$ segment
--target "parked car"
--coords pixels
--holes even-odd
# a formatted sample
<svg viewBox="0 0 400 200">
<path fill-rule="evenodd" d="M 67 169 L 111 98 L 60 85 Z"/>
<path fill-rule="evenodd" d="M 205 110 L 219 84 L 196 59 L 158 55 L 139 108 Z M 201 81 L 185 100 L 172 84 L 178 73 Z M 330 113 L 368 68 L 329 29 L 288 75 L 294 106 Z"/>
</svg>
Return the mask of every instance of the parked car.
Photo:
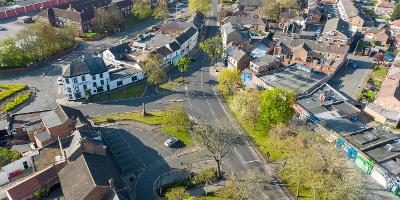
<svg viewBox="0 0 400 200">
<path fill-rule="evenodd" d="M 170 147 L 177 143 L 178 141 L 178 139 L 176 138 L 171 138 L 167 139 L 164 143 L 164 144 L 166 147 Z"/>
<path fill-rule="evenodd" d="M 0 31 L 3 31 L 8 30 L 4 27 L 1 27 L 0 25 Z"/>
<path fill-rule="evenodd" d="M 63 82 L 62 77 L 58 77 L 57 80 L 57 84 L 59 85 L 63 85 Z"/>
</svg>

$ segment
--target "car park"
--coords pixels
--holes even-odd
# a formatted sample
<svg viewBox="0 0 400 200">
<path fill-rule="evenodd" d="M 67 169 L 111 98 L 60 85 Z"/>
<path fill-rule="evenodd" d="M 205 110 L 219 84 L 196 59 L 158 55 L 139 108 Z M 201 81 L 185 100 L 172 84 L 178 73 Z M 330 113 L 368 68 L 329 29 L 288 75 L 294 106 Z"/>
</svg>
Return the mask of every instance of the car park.
<svg viewBox="0 0 400 200">
<path fill-rule="evenodd" d="M 176 138 L 170 138 L 168 139 L 164 142 L 165 147 L 166 146 L 167 147 L 171 147 L 178 142 L 178 139 Z"/>
</svg>

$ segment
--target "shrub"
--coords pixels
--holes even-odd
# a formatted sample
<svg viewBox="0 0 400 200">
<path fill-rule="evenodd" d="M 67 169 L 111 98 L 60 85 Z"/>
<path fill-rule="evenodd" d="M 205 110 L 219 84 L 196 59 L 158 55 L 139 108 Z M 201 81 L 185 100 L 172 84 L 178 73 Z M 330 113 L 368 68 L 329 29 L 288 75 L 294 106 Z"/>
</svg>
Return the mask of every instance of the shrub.
<svg viewBox="0 0 400 200">
<path fill-rule="evenodd" d="M 24 94 L 16 96 L 14 99 L 4 105 L 3 105 L 2 109 L 4 113 L 16 108 L 17 107 L 27 101 L 30 97 L 30 93 L 29 92 Z"/>
<path fill-rule="evenodd" d="M 0 101 L 1 101 L 11 96 L 20 91 L 24 90 L 26 87 L 26 85 L 24 84 L 0 84 Z"/>
<path fill-rule="evenodd" d="M 192 183 L 196 185 L 199 184 L 208 184 L 213 182 L 217 180 L 217 174 L 215 169 L 213 168 L 209 168 L 211 169 L 207 169 L 200 172 L 192 178 Z"/>
<path fill-rule="evenodd" d="M 43 197 L 47 196 L 49 192 L 49 190 L 48 189 L 43 187 L 44 188 L 41 188 L 33 193 L 33 199 L 35 200 L 39 200 L 43 199 Z"/>
<path fill-rule="evenodd" d="M 6 148 L 0 147 L 0 166 L 4 166 L 12 162 L 21 158 L 21 154 L 19 152 L 10 150 Z"/>
</svg>

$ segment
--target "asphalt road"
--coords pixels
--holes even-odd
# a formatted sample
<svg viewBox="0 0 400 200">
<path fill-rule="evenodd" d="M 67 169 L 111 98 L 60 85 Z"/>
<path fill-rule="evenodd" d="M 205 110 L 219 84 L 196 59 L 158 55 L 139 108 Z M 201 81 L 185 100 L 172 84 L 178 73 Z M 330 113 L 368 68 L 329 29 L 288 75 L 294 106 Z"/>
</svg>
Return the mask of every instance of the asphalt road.
<svg viewBox="0 0 400 200">
<path fill-rule="evenodd" d="M 354 100 L 356 100 L 358 95 L 362 90 L 363 86 L 367 81 L 369 76 L 372 72 L 372 67 L 376 64 L 371 58 L 365 57 L 355 56 L 349 53 L 347 65 L 343 66 L 334 76 L 328 83 L 332 86 L 348 96 Z M 352 64 L 356 64 L 357 66 L 355 69 Z"/>
<path fill-rule="evenodd" d="M 174 103 L 173 100 L 182 99 L 185 109 L 190 116 L 199 121 L 215 123 L 227 123 L 235 125 L 228 116 L 215 89 L 216 85 L 216 80 L 210 73 L 211 60 L 204 53 L 195 50 L 192 55 L 197 60 L 190 66 L 190 71 L 186 73 L 185 80 L 188 84 L 179 92 L 167 95 L 152 95 L 141 98 L 129 99 L 107 102 L 100 104 L 88 104 L 77 107 L 87 115 L 91 116 L 112 113 L 139 111 L 142 109 L 142 102 L 146 103 L 146 110 L 157 110 L 162 109 L 166 106 Z M 234 147 L 229 155 L 224 160 L 225 167 L 231 170 L 227 173 L 237 174 L 253 168 L 259 168 L 265 171 L 265 166 L 249 143 L 247 142 Z M 277 199 L 287 199 L 286 195 L 276 185 L 272 185 L 267 186 L 271 191 L 262 193 L 260 198 Z M 214 26 L 206 28 L 206 36 L 209 37 L 218 34 L 218 28 Z M 152 181 L 147 180 L 142 183 L 148 183 Z M 270 176 L 271 182 L 275 181 Z M 144 187 L 150 187 L 148 184 Z"/>
<path fill-rule="evenodd" d="M 58 86 L 56 82 L 57 78 L 62 74 L 62 66 L 86 54 L 99 53 L 110 47 L 114 46 L 120 43 L 121 40 L 127 36 L 131 36 L 155 24 L 159 23 L 159 21 L 153 19 L 149 19 L 132 27 L 125 31 L 100 41 L 88 42 L 79 42 L 80 47 L 72 52 L 62 57 L 58 60 L 54 60 L 43 66 L 39 67 L 36 69 L 24 72 L 12 73 L 0 73 L 0 84 L 19 84 L 23 83 L 28 85 L 28 86 L 36 89 L 36 95 L 28 105 L 17 111 L 19 113 L 35 111 L 47 109 L 52 109 L 56 107 L 57 90 Z"/>
</svg>

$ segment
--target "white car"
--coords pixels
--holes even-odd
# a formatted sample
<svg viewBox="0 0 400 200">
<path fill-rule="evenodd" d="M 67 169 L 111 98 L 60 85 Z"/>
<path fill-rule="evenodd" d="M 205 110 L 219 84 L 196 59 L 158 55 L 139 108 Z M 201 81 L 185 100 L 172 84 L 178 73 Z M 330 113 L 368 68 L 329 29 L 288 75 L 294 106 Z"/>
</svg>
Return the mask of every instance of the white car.
<svg viewBox="0 0 400 200">
<path fill-rule="evenodd" d="M 62 77 L 58 77 L 57 80 L 57 84 L 59 85 L 63 85 L 63 81 Z"/>
<path fill-rule="evenodd" d="M 331 14 L 328 14 L 328 16 L 326 16 L 330 19 L 331 18 Z"/>
<path fill-rule="evenodd" d="M 170 147 L 179 141 L 178 140 L 177 138 L 171 138 L 167 139 L 164 143 L 164 144 L 166 147 Z"/>
</svg>

